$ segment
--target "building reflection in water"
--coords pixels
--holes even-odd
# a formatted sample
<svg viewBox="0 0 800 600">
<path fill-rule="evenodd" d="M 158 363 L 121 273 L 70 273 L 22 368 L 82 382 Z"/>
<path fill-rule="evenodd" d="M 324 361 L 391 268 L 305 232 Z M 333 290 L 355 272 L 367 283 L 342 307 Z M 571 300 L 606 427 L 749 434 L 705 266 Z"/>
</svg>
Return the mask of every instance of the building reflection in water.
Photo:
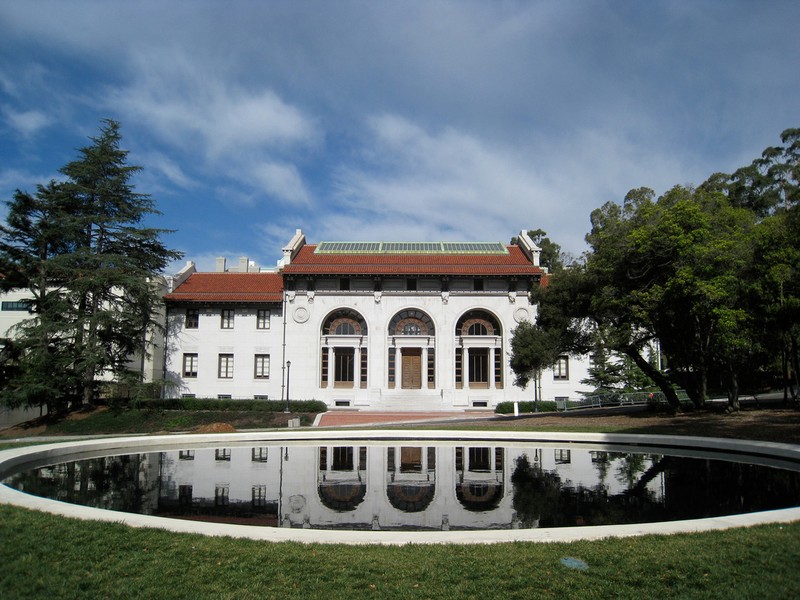
<svg viewBox="0 0 800 600">
<path fill-rule="evenodd" d="M 30 493 L 89 506 L 168 517 L 254 525 L 310 528 L 438 530 L 549 527 L 655 521 L 780 508 L 800 504 L 800 473 L 746 464 L 668 456 L 553 447 L 506 447 L 482 445 L 402 445 L 265 446 L 197 449 L 98 458 L 44 467 L 12 476 L 4 483 Z"/>
<path fill-rule="evenodd" d="M 213 505 L 217 518 L 227 515 L 232 522 L 250 521 L 287 527 L 366 529 L 405 529 L 426 530 L 515 528 L 537 526 L 541 518 L 529 518 L 524 500 L 515 502 L 514 495 L 525 494 L 523 486 L 512 487 L 515 469 L 519 472 L 519 464 L 534 464 L 542 471 L 560 469 L 559 487 L 598 485 L 598 476 L 588 453 L 578 453 L 582 460 L 574 461 L 571 450 L 555 448 L 538 449 L 491 446 L 331 446 L 314 447 L 239 448 L 195 451 L 191 461 L 181 460 L 181 453 L 163 453 L 160 482 L 159 514 L 176 516 L 173 506 L 183 506 L 186 513 L 209 510 Z M 180 499 L 181 491 L 190 485 L 193 493 L 190 504 Z M 609 480 L 602 484 L 614 493 L 621 490 L 621 484 Z M 658 484 L 651 485 L 656 496 Z"/>
</svg>

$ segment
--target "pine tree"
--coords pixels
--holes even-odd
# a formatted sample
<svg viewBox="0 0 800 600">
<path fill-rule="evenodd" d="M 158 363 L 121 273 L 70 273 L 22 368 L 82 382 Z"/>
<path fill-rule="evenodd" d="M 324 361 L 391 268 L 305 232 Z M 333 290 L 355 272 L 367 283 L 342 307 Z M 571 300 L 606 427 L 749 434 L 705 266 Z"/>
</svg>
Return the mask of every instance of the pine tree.
<svg viewBox="0 0 800 600">
<path fill-rule="evenodd" d="M 106 119 L 92 144 L 79 150 L 80 157 L 60 169 L 67 181 L 40 188 L 35 198 L 19 191 L 9 206 L 8 224 L 0 229 L 0 263 L 7 274 L 4 289 L 26 287 L 31 290 L 34 318 L 20 328 L 17 342 L 22 349 L 19 372 L 29 374 L 11 381 L 4 396 L 13 404 L 42 397 L 30 392 L 40 386 L 41 369 L 50 368 L 51 377 L 62 377 L 68 388 L 43 392 L 61 394 L 60 404 L 73 400 L 91 402 L 101 375 L 123 376 L 130 355 L 141 350 L 147 329 L 158 325 L 153 320 L 161 296 L 153 283 L 169 262 L 182 256 L 166 247 L 159 238 L 167 231 L 143 226 L 144 219 L 158 213 L 151 197 L 136 192 L 131 180 L 142 168 L 126 164 L 128 152 L 120 148 L 119 123 Z M 44 360 L 32 361 L 56 353 L 59 359 L 53 365 Z"/>
</svg>

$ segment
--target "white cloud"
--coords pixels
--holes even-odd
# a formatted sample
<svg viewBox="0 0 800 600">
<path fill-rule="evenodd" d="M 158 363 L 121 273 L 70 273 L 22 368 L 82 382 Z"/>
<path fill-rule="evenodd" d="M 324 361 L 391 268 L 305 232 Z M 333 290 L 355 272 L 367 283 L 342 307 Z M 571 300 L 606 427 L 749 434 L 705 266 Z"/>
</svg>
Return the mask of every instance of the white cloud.
<svg viewBox="0 0 800 600">
<path fill-rule="evenodd" d="M 368 163 L 360 167 L 344 167 L 339 175 L 339 198 L 349 208 L 352 217 L 370 223 L 368 231 L 383 230 L 394 235 L 422 239 L 421 235 L 439 238 L 507 240 L 522 227 L 532 226 L 536 215 L 555 208 L 558 200 L 540 193 L 544 187 L 542 177 L 524 155 L 511 149 L 496 146 L 469 134 L 451 129 L 433 134 L 405 119 L 389 114 L 370 119 L 371 139 L 369 143 Z M 398 225 L 382 227 L 397 220 L 413 223 L 413 227 L 404 230 Z M 356 226 L 356 232 L 368 229 Z"/>
<path fill-rule="evenodd" d="M 183 189 L 189 189 L 197 187 L 197 182 L 187 175 L 177 162 L 161 152 L 154 152 L 150 153 L 137 153 L 137 158 L 143 168 L 144 172 L 148 177 L 155 172 L 166 178 L 171 183 Z"/>
<path fill-rule="evenodd" d="M 36 110 L 16 111 L 7 105 L 2 108 L 3 116 L 7 123 L 23 137 L 28 138 L 34 135 L 44 128 L 53 123 L 53 119 L 42 112 Z"/>
<path fill-rule="evenodd" d="M 259 163 L 250 169 L 249 176 L 257 187 L 263 189 L 268 195 L 293 204 L 309 204 L 310 196 L 300 174 L 294 165 L 273 163 Z"/>
</svg>

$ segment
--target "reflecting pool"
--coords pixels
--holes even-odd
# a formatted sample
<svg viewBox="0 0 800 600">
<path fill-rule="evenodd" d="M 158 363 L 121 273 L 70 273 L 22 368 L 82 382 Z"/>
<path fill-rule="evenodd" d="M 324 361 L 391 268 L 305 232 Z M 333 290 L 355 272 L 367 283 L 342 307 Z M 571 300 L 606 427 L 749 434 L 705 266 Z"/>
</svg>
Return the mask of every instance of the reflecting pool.
<svg viewBox="0 0 800 600">
<path fill-rule="evenodd" d="M 26 493 L 97 508 L 181 519 L 290 528 L 424 531 L 512 529 L 626 524 L 692 519 L 800 506 L 800 467 L 778 468 L 725 460 L 650 452 L 637 453 L 612 447 L 543 443 L 507 446 L 485 441 L 474 443 L 353 442 L 332 441 L 313 445 L 230 445 L 96 457 L 36 467 L 7 477 L 3 483 Z"/>
</svg>

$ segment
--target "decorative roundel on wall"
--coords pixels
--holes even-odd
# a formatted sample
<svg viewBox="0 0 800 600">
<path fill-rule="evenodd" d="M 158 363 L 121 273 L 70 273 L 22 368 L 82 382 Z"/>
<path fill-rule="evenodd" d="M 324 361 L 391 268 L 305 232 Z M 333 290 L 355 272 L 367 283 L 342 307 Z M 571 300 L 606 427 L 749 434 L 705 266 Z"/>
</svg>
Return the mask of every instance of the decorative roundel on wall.
<svg viewBox="0 0 800 600">
<path fill-rule="evenodd" d="M 527 308 L 519 308 L 514 311 L 513 317 L 518 324 L 524 321 L 530 321 L 530 314 Z"/>
<path fill-rule="evenodd" d="M 302 307 L 297 307 L 294 311 L 293 316 L 294 320 L 298 323 L 304 323 L 309 320 L 310 314 L 307 308 L 300 306 Z"/>
</svg>

